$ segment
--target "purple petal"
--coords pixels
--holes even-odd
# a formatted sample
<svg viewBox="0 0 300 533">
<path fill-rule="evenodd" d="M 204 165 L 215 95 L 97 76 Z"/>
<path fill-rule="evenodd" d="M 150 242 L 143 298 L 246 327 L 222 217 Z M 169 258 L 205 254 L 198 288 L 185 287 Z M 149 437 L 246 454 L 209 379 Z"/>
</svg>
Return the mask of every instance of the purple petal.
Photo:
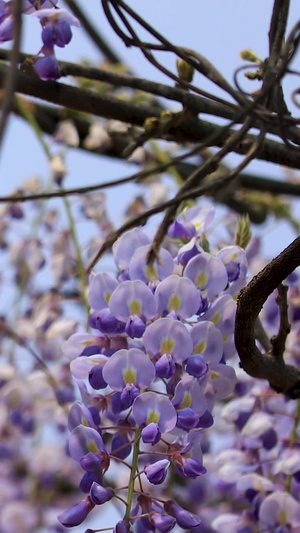
<svg viewBox="0 0 300 533">
<path fill-rule="evenodd" d="M 153 357 L 157 355 L 169 354 L 173 356 L 174 361 L 180 363 L 189 357 L 192 352 L 192 340 L 188 331 L 184 325 L 179 321 L 168 318 L 161 318 L 149 325 L 146 329 L 144 336 L 144 343 L 147 353 Z"/>
<path fill-rule="evenodd" d="M 145 471 L 147 478 L 149 482 L 156 485 L 162 483 L 165 479 L 167 474 L 167 470 L 170 464 L 169 460 L 165 459 L 163 459 L 152 464 L 148 465 L 145 467 Z"/>
<path fill-rule="evenodd" d="M 109 359 L 105 365 L 103 371 L 103 378 L 113 390 L 122 391 L 126 384 L 133 384 L 141 389 L 145 389 L 151 384 L 155 377 L 155 368 L 153 364 L 144 352 L 136 348 L 132 348 L 129 350 L 120 350 L 114 353 Z"/>
<path fill-rule="evenodd" d="M 78 525 L 82 523 L 85 519 L 89 513 L 94 507 L 94 504 L 88 498 L 83 500 L 77 504 L 68 509 L 64 511 L 57 517 L 59 521 L 63 526 L 68 527 L 73 527 Z"/>
<path fill-rule="evenodd" d="M 189 512 L 180 506 L 174 503 L 174 502 L 170 500 L 164 503 L 164 507 L 167 513 L 176 518 L 177 523 L 181 528 L 186 529 L 193 529 L 197 528 L 200 524 L 201 520 L 199 516 Z"/>
<path fill-rule="evenodd" d="M 157 422 L 161 433 L 168 432 L 174 428 L 177 420 L 177 416 L 175 408 L 167 397 L 156 394 L 153 392 L 145 392 L 136 398 L 133 404 L 133 415 L 136 423 L 141 426 L 150 424 L 152 422 Z"/>
<path fill-rule="evenodd" d="M 213 322 L 207 321 L 201 321 L 190 330 L 190 334 L 193 344 L 193 354 L 201 354 L 208 364 L 215 363 L 219 363 L 222 357 L 223 353 L 223 338 L 221 332 L 215 326 Z"/>
<path fill-rule="evenodd" d="M 89 285 L 88 300 L 89 304 L 94 310 L 98 311 L 104 308 L 107 308 L 111 295 L 116 288 L 119 284 L 117 280 L 105 273 L 101 273 L 97 274 L 92 273 L 89 280 Z"/>
<path fill-rule="evenodd" d="M 200 294 L 192 281 L 185 277 L 180 277 L 176 275 L 172 275 L 160 282 L 155 291 L 155 298 L 157 305 L 157 311 L 159 315 L 163 315 L 169 312 L 174 311 L 180 318 L 188 318 L 197 313 L 200 303 Z"/>
<path fill-rule="evenodd" d="M 228 282 L 227 270 L 219 257 L 215 257 L 208 253 L 203 252 L 190 259 L 184 271 L 184 275 L 192 281 L 199 290 L 206 291 L 208 299 L 214 297 L 224 290 Z"/>
<path fill-rule="evenodd" d="M 55 57 L 51 55 L 47 55 L 42 58 L 37 59 L 34 64 L 34 69 L 39 77 L 41 79 L 45 81 L 54 80 L 60 77 L 59 66 L 58 68 L 58 63 Z"/>
<path fill-rule="evenodd" d="M 108 501 L 114 496 L 114 491 L 112 488 L 108 487 L 104 487 L 98 483 L 94 482 L 92 485 L 90 492 L 90 497 L 92 502 L 96 505 L 100 505 L 107 502 Z"/>
<path fill-rule="evenodd" d="M 110 310 L 115 317 L 124 322 L 126 322 L 131 316 L 135 315 L 149 319 L 153 318 L 156 313 L 156 306 L 154 297 L 152 292 L 146 284 L 139 280 L 128 280 L 121 283 L 112 294 L 109 303 Z"/>
<path fill-rule="evenodd" d="M 136 228 L 127 232 L 126 232 L 114 243 L 113 248 L 113 253 L 115 261 L 118 266 L 121 270 L 126 270 L 136 250 L 140 247 L 149 244 L 149 239 L 145 233 L 139 228 Z"/>
<path fill-rule="evenodd" d="M 106 453 L 106 452 L 102 438 L 99 434 L 95 429 L 80 425 L 74 428 L 69 438 L 69 453 L 76 461 L 80 461 L 80 459 L 88 453 L 91 452 L 97 453 L 98 452 Z"/>
<path fill-rule="evenodd" d="M 147 264 L 147 255 L 151 245 L 146 246 L 143 246 L 137 249 L 132 258 L 129 264 L 129 270 L 130 280 L 139 279 L 147 283 L 150 281 L 153 282 L 157 280 L 161 280 L 171 275 L 174 269 L 174 261 L 170 253 L 166 250 L 162 248 L 160 250 L 160 261 L 155 260 L 151 268 Z"/>
</svg>

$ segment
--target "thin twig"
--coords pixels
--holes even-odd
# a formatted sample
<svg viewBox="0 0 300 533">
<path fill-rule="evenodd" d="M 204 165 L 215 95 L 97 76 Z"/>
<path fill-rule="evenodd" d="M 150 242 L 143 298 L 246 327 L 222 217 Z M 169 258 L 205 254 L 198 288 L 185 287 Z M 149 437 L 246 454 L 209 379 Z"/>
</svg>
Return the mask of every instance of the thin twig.
<svg viewBox="0 0 300 533">
<path fill-rule="evenodd" d="M 180 198 L 180 196 L 190 189 L 195 188 L 197 181 L 213 172 L 217 169 L 219 163 L 225 155 L 231 152 L 233 146 L 237 144 L 241 141 L 252 125 L 252 119 L 248 118 L 243 126 L 239 131 L 232 134 L 223 147 L 216 154 L 212 154 L 210 158 L 205 161 L 185 182 L 177 194 L 175 198 Z M 164 218 L 157 231 L 148 254 L 147 260 L 150 264 L 158 257 L 159 249 L 168 229 L 176 214 L 177 206 L 174 205 L 166 211 Z"/>
<path fill-rule="evenodd" d="M 55 191 L 26 195 L 16 194 L 9 196 L 0 197 L 0 204 L 5 202 L 10 203 L 33 201 L 38 200 L 47 200 L 51 198 L 69 196 L 77 194 L 86 194 L 94 191 L 117 186 L 133 181 L 140 180 L 166 170 L 182 161 L 186 158 L 196 154 L 201 150 L 202 145 L 198 145 L 186 153 L 171 159 L 165 163 L 161 163 L 152 167 L 135 173 L 127 177 L 117 179 L 95 185 L 70 189 L 59 189 Z"/>
<path fill-rule="evenodd" d="M 214 193 L 225 186 L 240 172 L 243 167 L 247 165 L 249 160 L 253 157 L 252 152 L 257 148 L 253 146 L 247 157 L 246 156 L 240 165 L 227 174 L 216 180 L 202 185 L 189 190 L 179 196 L 160 204 L 137 216 L 131 219 L 107 237 L 105 242 L 92 260 L 87 269 L 87 273 L 89 273 L 103 255 L 124 232 L 132 228 L 143 224 L 152 216 L 163 211 L 168 208 L 173 207 L 177 208 L 182 202 L 188 199 L 194 199 L 214 191 Z"/>
<path fill-rule="evenodd" d="M 64 0 L 65 4 L 67 4 L 74 14 L 80 21 L 82 25 L 94 43 L 104 55 L 110 63 L 115 64 L 122 63 L 122 61 L 102 36 L 93 24 L 88 18 L 82 10 L 75 0 Z M 100 19 L 100 13 L 99 16 Z"/>
</svg>

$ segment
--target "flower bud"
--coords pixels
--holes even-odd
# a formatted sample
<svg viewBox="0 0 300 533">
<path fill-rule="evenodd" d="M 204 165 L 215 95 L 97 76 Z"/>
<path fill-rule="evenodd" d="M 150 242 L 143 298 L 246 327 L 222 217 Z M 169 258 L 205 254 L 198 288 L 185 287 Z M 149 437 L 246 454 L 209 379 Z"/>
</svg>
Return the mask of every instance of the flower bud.
<svg viewBox="0 0 300 533">
<path fill-rule="evenodd" d="M 114 490 L 109 487 L 105 487 L 95 482 L 92 485 L 90 492 L 90 497 L 92 501 L 95 505 L 100 505 L 110 500 L 114 495 Z"/>
<path fill-rule="evenodd" d="M 192 66 L 184 60 L 182 59 L 177 59 L 176 64 L 178 74 L 180 78 L 184 81 L 190 82 L 193 80 L 194 72 L 194 67 Z"/>
<path fill-rule="evenodd" d="M 87 497 L 79 503 L 64 511 L 58 516 L 58 519 L 61 524 L 66 527 L 73 527 L 81 524 L 85 519 L 89 513 L 94 507 L 94 503 Z"/>
<path fill-rule="evenodd" d="M 168 460 L 167 459 L 163 459 L 147 466 L 146 465 L 145 471 L 148 481 L 153 484 L 157 485 L 161 483 L 165 480 L 167 474 L 167 470 L 170 464 Z"/>
<path fill-rule="evenodd" d="M 189 512 L 171 500 L 168 500 L 164 505 L 165 511 L 176 519 L 177 523 L 181 528 L 186 529 L 194 529 L 200 526 L 201 520 L 199 516 Z"/>
<path fill-rule="evenodd" d="M 157 424 L 155 423 L 150 423 L 143 429 L 141 435 L 142 435 L 142 439 L 144 443 L 150 443 L 153 445 L 157 443 L 160 440 L 161 434 Z"/>
<path fill-rule="evenodd" d="M 241 59 L 255 63 L 262 63 L 262 59 L 258 57 L 254 51 L 250 49 L 246 49 L 241 51 L 240 54 Z"/>
</svg>

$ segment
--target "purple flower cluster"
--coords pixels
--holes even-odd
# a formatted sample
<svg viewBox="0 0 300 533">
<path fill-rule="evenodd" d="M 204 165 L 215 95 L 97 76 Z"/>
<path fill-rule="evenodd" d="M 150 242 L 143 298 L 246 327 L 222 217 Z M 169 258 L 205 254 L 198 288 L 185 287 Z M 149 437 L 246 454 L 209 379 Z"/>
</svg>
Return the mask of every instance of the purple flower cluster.
<svg viewBox="0 0 300 533">
<path fill-rule="evenodd" d="M 79 486 L 86 496 L 80 503 L 63 512 L 59 517 L 60 522 L 67 527 L 81 524 L 93 508 L 121 495 L 126 504 L 123 520 L 116 525 L 114 531 L 129 531 L 130 524 L 136 524 L 139 530 L 169 532 L 176 524 L 183 529 L 193 529 L 199 526 L 200 518 L 171 500 L 157 500 L 150 487 L 168 483 L 169 473 L 194 481 L 207 472 L 202 459 L 202 441 L 205 429 L 213 425 L 212 411 L 215 401 L 228 397 L 234 390 L 236 383 L 235 369 L 225 362 L 235 355 L 233 332 L 236 303 L 234 298 L 245 278 L 247 267 L 245 252 L 237 246 L 226 247 L 216 255 L 203 250 L 197 241 L 213 217 L 213 210 L 196 208 L 188 210 L 176 221 L 170 231 L 173 251 L 175 243 L 179 243 L 176 254 L 169 252 L 167 248 L 161 249 L 159 261 L 147 266 L 147 255 L 150 244 L 147 235 L 139 228 L 126 233 L 113 245 L 113 255 L 119 271 L 118 280 L 104 273 L 91 274 L 88 296 L 91 311 L 89 326 L 94 329 L 94 333 L 75 333 L 63 344 L 63 351 L 70 360 L 71 373 L 79 387 L 81 400 L 72 406 L 69 417 L 70 436 L 68 442 L 68 452 L 81 466 L 84 472 Z M 111 465 L 129 458 L 131 462 L 127 501 L 123 498 L 124 490 L 110 487 L 106 479 Z M 148 483 L 147 490 L 143 490 L 143 476 Z M 141 495 L 133 497 L 135 491 Z"/>
<path fill-rule="evenodd" d="M 72 33 L 71 26 L 80 26 L 79 22 L 75 17 L 65 10 L 57 7 L 58 0 L 23 0 L 23 13 L 39 20 L 42 27 L 42 32 L 41 36 L 43 44 L 38 56 L 43 53 L 43 57 L 37 57 L 34 62 L 34 68 L 38 76 L 43 80 L 51 80 L 56 79 L 60 76 L 58 64 L 55 54 L 55 46 L 62 48 L 69 44 L 72 38 Z M 0 42 L 2 43 L 12 39 L 14 30 L 13 2 L 9 1 L 0 0 Z"/>
</svg>

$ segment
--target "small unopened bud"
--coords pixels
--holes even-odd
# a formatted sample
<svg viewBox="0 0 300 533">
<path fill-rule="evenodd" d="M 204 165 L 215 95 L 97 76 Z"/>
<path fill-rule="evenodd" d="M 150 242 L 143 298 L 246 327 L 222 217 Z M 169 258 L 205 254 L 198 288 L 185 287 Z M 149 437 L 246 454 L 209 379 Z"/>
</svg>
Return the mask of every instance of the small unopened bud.
<svg viewBox="0 0 300 533">
<path fill-rule="evenodd" d="M 181 59 L 177 59 L 176 64 L 177 69 L 179 77 L 184 81 L 189 82 L 193 81 L 194 72 L 194 68 L 188 63 L 185 60 Z"/>
<path fill-rule="evenodd" d="M 173 117 L 173 113 L 169 111 L 162 111 L 160 115 L 161 122 L 164 123 L 168 123 Z"/>
<path fill-rule="evenodd" d="M 145 120 L 144 124 L 144 128 L 147 133 L 151 133 L 152 132 L 157 128 L 159 124 L 159 120 L 155 117 L 149 117 Z"/>
<path fill-rule="evenodd" d="M 244 249 L 245 249 L 249 242 L 251 238 L 251 227 L 250 220 L 248 215 L 241 217 L 238 218 L 237 222 L 237 226 L 235 240 L 235 244 L 240 247 Z"/>
<path fill-rule="evenodd" d="M 250 49 L 246 49 L 241 51 L 240 54 L 241 59 L 255 63 L 259 63 L 259 64 L 263 62 L 261 58 L 258 57 L 254 51 Z"/>
<path fill-rule="evenodd" d="M 250 80 L 257 80 L 261 81 L 262 80 L 262 76 L 260 71 L 258 70 L 254 72 L 248 71 L 244 74 L 246 78 L 248 78 Z"/>
<path fill-rule="evenodd" d="M 67 172 L 67 170 L 65 162 L 61 154 L 57 154 L 52 157 L 52 158 L 50 162 L 50 167 L 52 172 L 53 178 L 53 179 L 59 187 L 60 186 Z"/>
</svg>

